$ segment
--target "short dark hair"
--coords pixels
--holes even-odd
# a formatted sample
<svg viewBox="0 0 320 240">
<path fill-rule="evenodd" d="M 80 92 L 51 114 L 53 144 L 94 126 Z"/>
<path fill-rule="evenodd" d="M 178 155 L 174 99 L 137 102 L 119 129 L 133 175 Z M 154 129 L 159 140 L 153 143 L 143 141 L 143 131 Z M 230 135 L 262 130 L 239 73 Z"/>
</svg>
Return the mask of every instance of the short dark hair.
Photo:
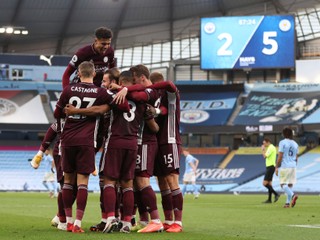
<svg viewBox="0 0 320 240">
<path fill-rule="evenodd" d="M 111 29 L 104 27 L 100 27 L 96 29 L 94 35 L 95 33 L 95 37 L 98 39 L 108 39 L 112 38 L 113 34 L 111 30 Z"/>
<path fill-rule="evenodd" d="M 132 72 L 127 70 L 128 71 L 125 71 L 121 72 L 120 76 L 119 77 L 119 82 L 127 82 L 134 83 L 133 75 Z"/>
<path fill-rule="evenodd" d="M 139 76 L 144 75 L 148 80 L 150 76 L 150 74 L 149 69 L 145 66 L 141 64 L 134 66 L 130 68 L 130 70 L 131 72 L 136 74 L 137 77 L 141 77 Z"/>
<path fill-rule="evenodd" d="M 291 128 L 287 127 L 285 127 L 282 132 L 284 137 L 290 139 L 294 138 L 293 137 L 293 130 Z"/>
<path fill-rule="evenodd" d="M 271 142 L 270 138 L 266 137 L 267 138 L 264 138 L 265 143 L 266 142 L 271 143 Z"/>
</svg>

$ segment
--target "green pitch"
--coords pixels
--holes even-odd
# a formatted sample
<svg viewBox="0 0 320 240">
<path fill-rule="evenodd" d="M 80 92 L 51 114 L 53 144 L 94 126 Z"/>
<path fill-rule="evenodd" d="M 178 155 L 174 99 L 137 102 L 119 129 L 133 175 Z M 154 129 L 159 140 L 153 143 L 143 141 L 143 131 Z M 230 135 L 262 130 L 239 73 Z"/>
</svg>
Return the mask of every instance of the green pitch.
<svg viewBox="0 0 320 240">
<path fill-rule="evenodd" d="M 300 195 L 295 207 L 288 209 L 282 208 L 285 198 L 283 194 L 277 203 L 269 204 L 260 203 L 266 199 L 266 195 L 226 195 L 218 194 L 206 195 L 202 194 L 199 199 L 193 199 L 192 195 L 187 195 L 184 199 L 184 213 L 183 218 L 184 232 L 175 234 L 164 233 L 144 234 L 132 233 L 128 234 L 118 233 L 105 234 L 88 232 L 89 227 L 100 220 L 99 205 L 99 195 L 90 193 L 83 223 L 83 227 L 87 232 L 83 234 L 76 234 L 60 231 L 50 226 L 50 222 L 56 211 L 56 199 L 49 199 L 47 193 L 9 193 L 1 192 L 0 197 L 0 240 L 41 239 L 41 240 L 80 239 L 100 240 L 105 239 L 154 239 L 181 239 L 185 240 L 194 239 L 240 240 L 249 239 L 278 239 L 285 240 L 306 239 L 311 240 L 320 238 L 320 224 L 319 195 Z M 157 204 L 162 215 L 161 204 Z"/>
</svg>

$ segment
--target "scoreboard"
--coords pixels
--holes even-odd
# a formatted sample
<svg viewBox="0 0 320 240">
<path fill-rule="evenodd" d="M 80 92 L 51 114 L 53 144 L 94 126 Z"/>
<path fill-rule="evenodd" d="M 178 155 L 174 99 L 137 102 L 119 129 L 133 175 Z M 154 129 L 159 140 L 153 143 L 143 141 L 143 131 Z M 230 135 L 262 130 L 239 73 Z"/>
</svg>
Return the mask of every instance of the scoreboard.
<svg viewBox="0 0 320 240">
<path fill-rule="evenodd" d="M 201 63 L 202 70 L 219 69 L 232 69 L 255 68 L 291 68 L 295 66 L 295 24 L 293 15 L 276 15 L 274 16 L 247 16 L 227 17 L 205 18 L 201 18 L 201 41 L 200 45 Z"/>
</svg>

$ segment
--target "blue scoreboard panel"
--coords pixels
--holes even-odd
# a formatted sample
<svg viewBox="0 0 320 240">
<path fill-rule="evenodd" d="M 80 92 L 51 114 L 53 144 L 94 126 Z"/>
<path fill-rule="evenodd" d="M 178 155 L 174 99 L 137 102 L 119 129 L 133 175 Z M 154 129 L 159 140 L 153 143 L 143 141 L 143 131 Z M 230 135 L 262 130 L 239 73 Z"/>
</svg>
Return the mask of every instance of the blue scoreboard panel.
<svg viewBox="0 0 320 240">
<path fill-rule="evenodd" d="M 293 15 L 279 15 L 275 16 L 246 16 L 228 17 L 206 18 L 201 18 L 201 68 L 205 70 L 214 69 L 231 69 L 254 68 L 291 68 L 295 66 L 295 24 Z"/>
</svg>

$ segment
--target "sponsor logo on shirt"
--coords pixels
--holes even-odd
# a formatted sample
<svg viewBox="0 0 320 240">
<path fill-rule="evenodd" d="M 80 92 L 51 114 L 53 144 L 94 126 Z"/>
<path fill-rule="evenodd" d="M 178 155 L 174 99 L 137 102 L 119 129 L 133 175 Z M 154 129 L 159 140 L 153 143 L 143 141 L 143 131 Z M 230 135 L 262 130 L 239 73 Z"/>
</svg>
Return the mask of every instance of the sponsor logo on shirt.
<svg viewBox="0 0 320 240">
<path fill-rule="evenodd" d="M 71 60 L 71 62 L 76 63 L 78 61 L 78 57 L 75 55 L 74 55 Z"/>
</svg>

